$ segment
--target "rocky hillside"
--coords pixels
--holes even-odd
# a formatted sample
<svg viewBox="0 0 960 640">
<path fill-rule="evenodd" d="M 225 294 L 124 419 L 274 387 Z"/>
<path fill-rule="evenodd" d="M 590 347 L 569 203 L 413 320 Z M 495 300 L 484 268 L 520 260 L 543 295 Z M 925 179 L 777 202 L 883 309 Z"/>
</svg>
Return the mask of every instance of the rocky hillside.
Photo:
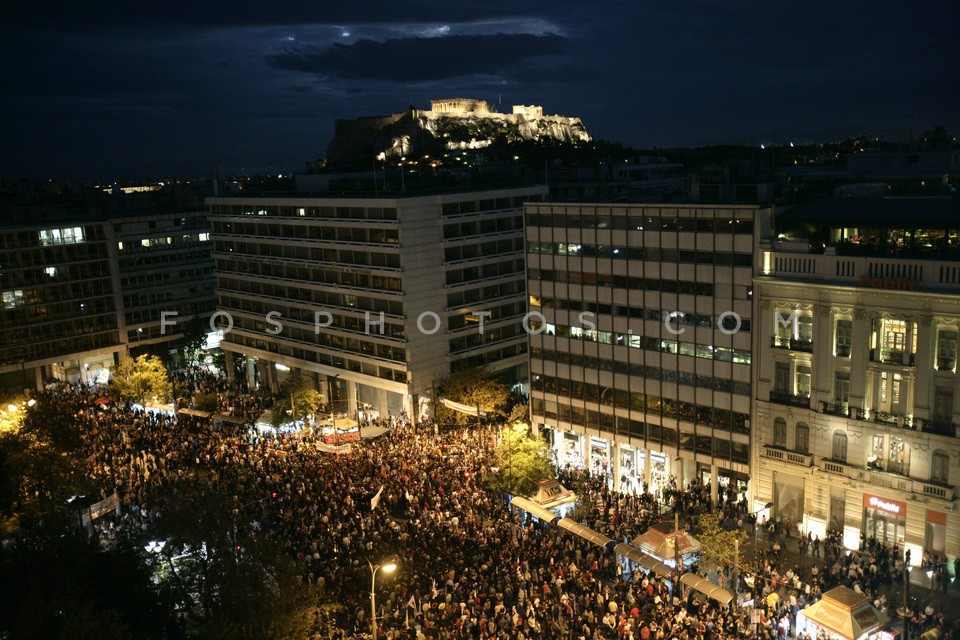
<svg viewBox="0 0 960 640">
<path fill-rule="evenodd" d="M 554 140 L 564 142 L 589 142 L 591 138 L 579 118 L 556 116 L 533 117 L 515 114 L 442 114 L 412 109 L 407 112 L 388 117 L 363 119 L 338 122 L 336 136 L 327 149 L 327 165 L 335 170 L 366 170 L 373 165 L 374 160 L 397 160 L 403 156 L 420 157 L 427 155 L 439 157 L 451 151 L 467 149 L 482 149 L 496 143 L 513 143 L 527 141 Z"/>
</svg>

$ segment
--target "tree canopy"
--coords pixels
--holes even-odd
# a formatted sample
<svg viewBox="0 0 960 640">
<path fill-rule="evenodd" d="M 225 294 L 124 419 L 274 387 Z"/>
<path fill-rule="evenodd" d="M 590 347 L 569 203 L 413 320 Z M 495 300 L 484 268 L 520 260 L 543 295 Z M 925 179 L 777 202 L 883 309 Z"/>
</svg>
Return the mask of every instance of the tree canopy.
<svg viewBox="0 0 960 640">
<path fill-rule="evenodd" d="M 538 482 L 556 477 L 556 471 L 550 459 L 548 445 L 544 440 L 532 434 L 527 424 L 518 423 L 503 429 L 501 441 L 496 450 L 498 469 L 491 477 L 490 483 L 493 488 L 508 492 L 513 495 L 528 496 L 536 492 Z"/>
<path fill-rule="evenodd" d="M 733 567 L 738 560 L 741 567 L 745 567 L 745 560 L 741 550 L 739 559 L 735 554 L 736 543 L 742 549 L 748 542 L 749 538 L 745 532 L 738 528 L 730 529 L 724 527 L 720 515 L 712 513 L 706 513 L 699 517 L 696 537 L 701 546 L 700 566 L 705 571 L 721 570 L 726 567 Z"/>
<path fill-rule="evenodd" d="M 154 355 L 143 354 L 134 359 L 129 357 L 123 357 L 113 374 L 110 386 L 111 393 L 121 398 L 143 404 L 147 402 L 160 403 L 166 403 L 172 399 L 173 387 L 166 368 L 160 358 Z"/>
<path fill-rule="evenodd" d="M 505 412 L 511 397 L 507 386 L 493 378 L 483 369 L 467 369 L 454 373 L 437 383 L 437 392 L 440 397 L 474 408 L 479 407 L 489 418 L 502 419 L 506 416 Z M 436 409 L 436 416 L 439 422 L 467 425 L 477 422 L 475 416 L 460 412 L 438 405 Z"/>
<path fill-rule="evenodd" d="M 325 396 L 314 388 L 311 380 L 301 375 L 299 371 L 294 371 L 285 379 L 280 388 L 280 397 L 273 410 L 273 425 L 277 427 L 294 420 L 299 421 L 315 413 L 326 401 Z"/>
</svg>

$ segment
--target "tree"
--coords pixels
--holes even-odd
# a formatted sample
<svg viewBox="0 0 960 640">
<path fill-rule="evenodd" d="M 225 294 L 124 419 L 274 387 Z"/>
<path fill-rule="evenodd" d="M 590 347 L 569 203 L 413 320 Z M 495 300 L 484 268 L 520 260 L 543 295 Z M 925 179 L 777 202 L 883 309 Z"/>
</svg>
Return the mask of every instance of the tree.
<svg viewBox="0 0 960 640">
<path fill-rule="evenodd" d="M 134 359 L 129 357 L 122 358 L 112 378 L 110 388 L 111 392 L 118 397 L 141 404 L 148 402 L 161 403 L 169 402 L 172 398 L 173 388 L 166 369 L 159 357 L 145 354 Z"/>
<path fill-rule="evenodd" d="M 217 395 L 216 393 L 198 393 L 193 400 L 193 408 L 197 410 L 212 413 L 216 412 L 219 407 Z"/>
<path fill-rule="evenodd" d="M 531 434 L 528 425 L 522 423 L 506 427 L 501 431 L 502 439 L 495 452 L 498 468 L 490 479 L 491 487 L 514 495 L 529 496 L 535 492 L 539 482 L 556 477 L 556 472 L 550 459 L 547 442 Z"/>
<path fill-rule="evenodd" d="M 41 400 L 37 402 L 18 395 L 4 402 L 0 411 L 0 513 L 21 512 L 29 504 L 29 508 L 45 516 L 63 508 L 63 498 L 73 494 L 80 494 L 90 488 L 82 453 L 81 429 L 77 417 L 60 413 L 54 404 Z"/>
<path fill-rule="evenodd" d="M 505 410 L 510 400 L 510 394 L 506 385 L 492 378 L 485 369 L 465 369 L 449 376 L 437 384 L 437 391 L 441 397 L 485 412 L 487 416 L 496 419 L 504 419 Z M 436 409 L 437 418 L 440 422 L 467 425 L 476 423 L 476 417 L 438 405 Z"/>
<path fill-rule="evenodd" d="M 307 417 L 313 415 L 326 401 L 325 396 L 314 388 L 310 380 L 302 376 L 299 371 L 295 371 L 286 378 L 280 388 L 280 398 L 273 409 L 273 424 L 276 428 L 288 422 L 303 420 Z"/>
<path fill-rule="evenodd" d="M 700 567 L 705 572 L 713 571 L 722 572 L 728 568 L 732 569 L 738 565 L 742 574 L 746 567 L 746 562 L 742 552 L 738 555 L 734 554 L 738 544 L 741 550 L 750 538 L 740 527 L 724 528 L 720 514 L 711 513 L 700 515 L 697 530 L 696 537 L 701 546 Z"/>
</svg>

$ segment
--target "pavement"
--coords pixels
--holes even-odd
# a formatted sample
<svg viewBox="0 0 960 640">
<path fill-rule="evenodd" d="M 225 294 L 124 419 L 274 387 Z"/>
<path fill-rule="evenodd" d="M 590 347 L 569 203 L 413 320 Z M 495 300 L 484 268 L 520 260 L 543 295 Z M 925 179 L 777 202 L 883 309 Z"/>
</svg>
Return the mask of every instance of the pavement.
<svg viewBox="0 0 960 640">
<path fill-rule="evenodd" d="M 932 578 L 917 566 L 910 571 L 909 599 L 922 610 L 928 603 L 938 612 L 944 612 L 949 619 L 955 619 L 960 613 L 960 581 L 953 579 L 946 593 L 941 590 L 932 589 Z M 780 568 L 784 570 L 795 565 L 800 565 L 802 578 L 810 578 L 812 567 L 816 565 L 821 575 L 825 575 L 827 568 L 822 556 L 824 551 L 821 547 L 821 557 L 814 557 L 809 553 L 801 554 L 799 550 L 800 542 L 799 537 L 780 537 L 781 557 Z M 896 609 L 902 604 L 903 581 L 897 581 L 890 584 L 881 584 L 879 591 L 887 597 L 888 613 L 892 621 L 896 619 Z M 774 544 L 761 533 L 758 542 L 761 549 L 768 549 Z M 752 549 L 748 549 L 744 551 L 748 560 L 752 560 Z"/>
</svg>

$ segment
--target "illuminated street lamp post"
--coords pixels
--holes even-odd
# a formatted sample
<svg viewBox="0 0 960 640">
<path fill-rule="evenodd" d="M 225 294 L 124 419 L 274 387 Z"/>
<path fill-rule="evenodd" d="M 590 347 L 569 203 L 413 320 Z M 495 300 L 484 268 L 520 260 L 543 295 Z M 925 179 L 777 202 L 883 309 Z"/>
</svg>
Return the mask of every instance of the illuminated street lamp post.
<svg viewBox="0 0 960 640">
<path fill-rule="evenodd" d="M 903 569 L 903 585 L 902 604 L 897 612 L 903 619 L 903 640 L 909 640 L 909 628 L 911 612 L 909 605 L 909 574 L 910 570 L 909 559 L 909 551 L 905 551 L 905 555 Z"/>
<path fill-rule="evenodd" d="M 370 593 L 371 609 L 371 630 L 373 640 L 377 639 L 377 627 L 376 614 L 375 595 L 376 575 L 377 571 L 381 569 L 386 573 L 391 573 L 396 570 L 397 565 L 391 562 L 381 565 L 374 565 L 368 560 L 371 572 L 371 589 Z"/>
</svg>

